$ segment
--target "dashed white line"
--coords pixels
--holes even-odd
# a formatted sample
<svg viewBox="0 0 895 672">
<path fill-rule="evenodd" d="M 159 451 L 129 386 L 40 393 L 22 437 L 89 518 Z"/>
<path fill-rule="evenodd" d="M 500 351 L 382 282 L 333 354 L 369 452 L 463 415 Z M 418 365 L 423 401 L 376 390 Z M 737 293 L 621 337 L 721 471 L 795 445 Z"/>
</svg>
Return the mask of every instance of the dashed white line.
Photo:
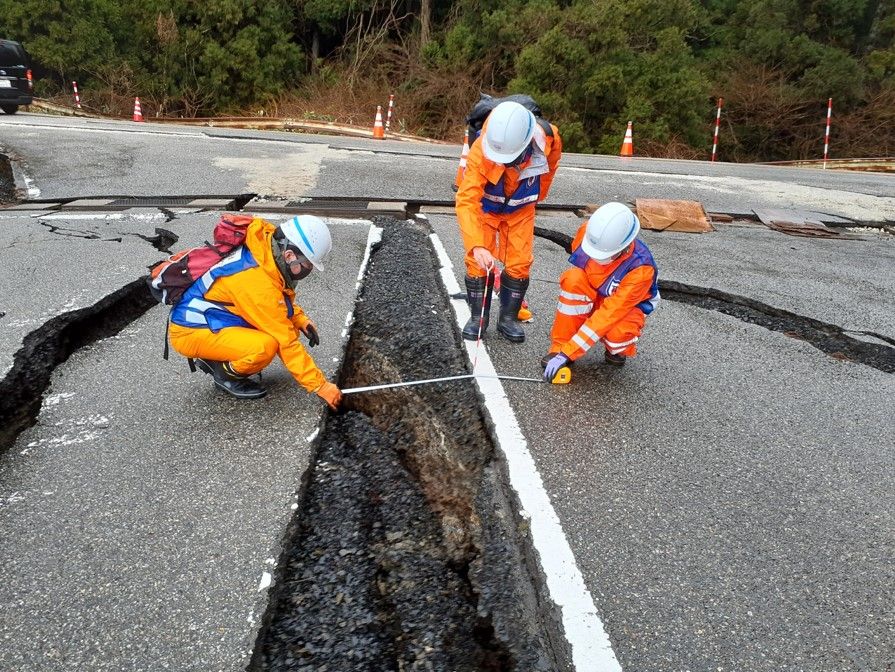
<svg viewBox="0 0 895 672">
<path fill-rule="evenodd" d="M 586 586 L 558 517 L 551 503 L 536 465 L 501 382 L 496 378 L 477 378 L 476 382 L 485 399 L 486 408 L 494 424 L 498 445 L 506 460 L 510 482 L 523 508 L 521 515 L 530 519 L 530 532 L 533 545 L 546 580 L 549 596 L 561 611 L 564 634 L 571 647 L 573 663 L 577 672 L 621 672 L 621 666 L 616 657 L 604 625 L 600 619 L 592 597 Z M 460 294 L 461 290 L 453 271 L 453 266 L 440 239 L 433 232 L 430 239 L 439 259 L 442 281 L 449 295 Z M 486 347 L 481 347 L 478 353 L 476 372 L 490 376 L 497 376 Z M 451 302 L 460 328 L 471 316 L 465 300 L 452 298 Z M 464 341 L 471 363 L 476 343 Z"/>
</svg>

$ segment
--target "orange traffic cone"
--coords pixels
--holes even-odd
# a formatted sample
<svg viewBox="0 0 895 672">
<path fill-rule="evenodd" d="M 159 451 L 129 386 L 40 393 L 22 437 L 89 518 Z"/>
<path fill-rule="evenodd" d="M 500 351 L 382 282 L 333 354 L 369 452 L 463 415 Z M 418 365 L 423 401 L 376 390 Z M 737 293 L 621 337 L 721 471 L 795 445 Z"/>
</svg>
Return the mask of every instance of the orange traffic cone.
<svg viewBox="0 0 895 672">
<path fill-rule="evenodd" d="M 381 106 L 378 105 L 374 123 L 373 132 L 373 139 L 384 139 L 384 129 L 382 115 L 381 110 Z"/>
<path fill-rule="evenodd" d="M 455 190 L 459 189 L 462 180 L 465 173 L 465 169 L 467 164 L 467 159 L 469 152 L 469 132 L 467 128 L 464 134 L 464 141 L 461 153 L 461 156 L 456 174 L 454 186 Z"/>
<path fill-rule="evenodd" d="M 620 151 L 620 156 L 625 157 L 629 157 L 634 155 L 634 151 L 632 133 L 632 122 L 629 120 L 622 145 Z"/>
<path fill-rule="evenodd" d="M 133 117 L 133 122 L 142 122 L 144 121 L 141 108 L 141 105 L 138 97 L 135 98 Z"/>
</svg>

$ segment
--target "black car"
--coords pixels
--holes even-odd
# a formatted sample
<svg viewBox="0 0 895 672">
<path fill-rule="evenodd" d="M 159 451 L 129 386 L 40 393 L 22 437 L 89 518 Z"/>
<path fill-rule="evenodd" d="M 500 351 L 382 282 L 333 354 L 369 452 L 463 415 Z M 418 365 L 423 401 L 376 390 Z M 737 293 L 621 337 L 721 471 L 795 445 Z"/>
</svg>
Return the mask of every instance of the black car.
<svg viewBox="0 0 895 672">
<path fill-rule="evenodd" d="M 30 57 L 22 45 L 14 41 L 0 39 L 0 108 L 7 114 L 14 114 L 20 105 L 30 105 L 32 101 L 33 84 Z"/>
</svg>

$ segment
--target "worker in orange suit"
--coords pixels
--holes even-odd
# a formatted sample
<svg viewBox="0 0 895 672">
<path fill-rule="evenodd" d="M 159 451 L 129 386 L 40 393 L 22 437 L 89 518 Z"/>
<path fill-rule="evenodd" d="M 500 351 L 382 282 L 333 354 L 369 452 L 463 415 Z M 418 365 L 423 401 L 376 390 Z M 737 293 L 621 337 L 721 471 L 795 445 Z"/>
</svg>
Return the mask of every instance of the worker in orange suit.
<svg viewBox="0 0 895 672">
<path fill-rule="evenodd" d="M 536 203 L 546 198 L 556 172 L 562 151 L 562 144 L 558 129 L 544 120 L 539 120 L 527 109 L 517 102 L 505 101 L 496 106 L 489 115 L 482 133 L 471 145 L 465 171 L 456 196 L 456 212 L 465 248 L 466 283 L 467 299 L 472 315 L 462 331 L 463 339 L 476 340 L 479 333 L 479 320 L 484 308 L 483 332 L 487 327 L 490 308 L 489 278 L 496 258 L 504 267 L 500 279 L 500 311 L 497 329 L 499 334 L 512 342 L 524 342 L 525 334 L 517 319 L 529 282 L 533 246 Z"/>
<path fill-rule="evenodd" d="M 192 285 L 172 310 L 169 328 L 170 345 L 184 356 L 195 359 L 198 367 L 212 376 L 217 387 L 240 399 L 253 399 L 265 396 L 267 390 L 249 377 L 265 368 L 277 354 L 300 386 L 323 399 L 331 408 L 336 409 L 341 399 L 341 392 L 335 384 L 328 382 L 300 341 L 299 334 L 303 334 L 312 348 L 319 343 L 319 335 L 313 322 L 295 302 L 295 285 L 315 268 L 323 270 L 322 260 L 332 248 L 331 235 L 325 223 L 312 215 L 300 215 L 277 226 L 258 217 L 248 225 L 245 243 L 223 259 Z"/>
<path fill-rule="evenodd" d="M 546 381 L 552 380 L 561 368 L 579 359 L 599 342 L 602 346 L 606 363 L 617 366 L 623 366 L 627 357 L 634 356 L 647 317 L 656 307 L 660 298 L 658 287 L 658 269 L 647 245 L 636 238 L 640 229 L 638 217 L 622 203 L 607 203 L 599 208 L 579 229 L 572 244 L 571 267 L 560 276 L 560 292 L 551 335 L 552 342 L 549 351 L 541 360 Z"/>
</svg>

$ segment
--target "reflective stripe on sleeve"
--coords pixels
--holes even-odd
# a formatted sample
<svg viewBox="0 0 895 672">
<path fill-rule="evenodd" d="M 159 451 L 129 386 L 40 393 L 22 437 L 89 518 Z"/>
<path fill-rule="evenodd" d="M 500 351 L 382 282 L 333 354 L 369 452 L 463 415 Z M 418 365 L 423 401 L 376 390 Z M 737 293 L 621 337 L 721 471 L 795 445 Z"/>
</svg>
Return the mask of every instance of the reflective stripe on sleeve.
<svg viewBox="0 0 895 672">
<path fill-rule="evenodd" d="M 601 339 L 598 334 L 585 324 L 584 324 L 578 329 L 592 339 L 595 342 Z"/>
<path fill-rule="evenodd" d="M 571 306 L 560 302 L 557 305 L 557 312 L 566 315 L 574 316 L 590 314 L 594 308 L 592 303 Z"/>
<path fill-rule="evenodd" d="M 588 343 L 577 334 L 572 337 L 573 342 L 580 347 L 583 352 L 587 352 L 591 348 L 591 344 Z"/>
<path fill-rule="evenodd" d="M 564 298 L 572 301 L 591 302 L 592 298 L 586 295 L 582 294 L 576 294 L 560 289 L 560 298 Z"/>
</svg>

